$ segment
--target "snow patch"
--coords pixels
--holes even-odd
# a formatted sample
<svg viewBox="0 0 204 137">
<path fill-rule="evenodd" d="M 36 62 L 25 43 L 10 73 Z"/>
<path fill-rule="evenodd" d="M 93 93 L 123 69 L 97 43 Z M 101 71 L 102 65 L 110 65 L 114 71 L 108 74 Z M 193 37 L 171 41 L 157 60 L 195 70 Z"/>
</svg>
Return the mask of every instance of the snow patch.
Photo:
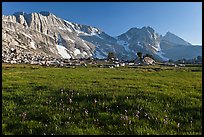
<svg viewBox="0 0 204 137">
<path fill-rule="evenodd" d="M 86 49 L 89 49 L 90 51 L 90 47 L 86 44 L 84 40 L 82 39 L 83 44 L 85 45 Z"/>
<path fill-rule="evenodd" d="M 78 56 L 76 55 L 81 54 L 80 50 L 75 48 L 74 51 L 74 56 Z"/>
<path fill-rule="evenodd" d="M 95 28 L 91 27 L 94 32 L 99 32 L 99 30 Z"/>
<path fill-rule="evenodd" d="M 63 46 L 59 45 L 56 45 L 57 49 L 59 54 L 64 58 L 70 59 L 72 57 L 67 53 L 67 49 Z"/>
<path fill-rule="evenodd" d="M 65 28 L 59 27 L 59 29 L 64 30 L 69 30 L 67 31 L 72 32 L 72 30 L 70 28 L 66 27 Z"/>
<path fill-rule="evenodd" d="M 90 35 L 80 30 L 75 29 L 75 32 L 78 34 Z"/>
<path fill-rule="evenodd" d="M 99 37 L 100 39 L 104 39 L 97 34 L 92 34 L 93 37 L 93 35 Z"/>
<path fill-rule="evenodd" d="M 158 52 L 161 51 L 160 47 L 151 46 L 154 50 Z"/>
<path fill-rule="evenodd" d="M 31 48 L 36 49 L 35 44 L 35 42 L 30 42 L 30 44 Z"/>
<path fill-rule="evenodd" d="M 74 26 L 72 26 L 74 30 L 77 34 L 77 35 L 82 34 L 80 35 L 92 36 L 96 36 L 100 38 L 100 39 L 104 39 L 98 35 L 99 31 L 98 29 L 94 28 L 91 27 L 92 30 L 90 34 L 85 32 L 81 31 L 79 27 L 78 27 L 76 30 Z"/>
<path fill-rule="evenodd" d="M 81 53 L 84 54 L 85 56 L 89 55 L 84 51 Z"/>
<path fill-rule="evenodd" d="M 68 24 L 75 30 L 75 26 L 70 22 L 65 20 L 64 21 Z"/>
<path fill-rule="evenodd" d="M 154 45 L 151 45 L 151 46 L 154 50 L 158 52 L 161 51 L 160 44 L 158 43 Z"/>
</svg>

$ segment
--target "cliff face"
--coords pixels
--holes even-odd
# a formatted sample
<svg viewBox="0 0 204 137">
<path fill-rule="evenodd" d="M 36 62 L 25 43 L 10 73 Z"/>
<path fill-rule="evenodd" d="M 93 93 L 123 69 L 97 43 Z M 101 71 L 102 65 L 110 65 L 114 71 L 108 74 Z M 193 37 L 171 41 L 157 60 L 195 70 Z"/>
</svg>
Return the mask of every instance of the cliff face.
<svg viewBox="0 0 204 137">
<path fill-rule="evenodd" d="M 15 14 L 11 16 L 2 16 L 2 43 L 3 41 L 2 48 L 4 52 L 8 51 L 8 48 L 17 48 L 17 52 L 21 53 L 22 52 L 27 52 L 33 55 L 41 54 L 45 56 L 61 57 L 76 58 L 86 58 L 91 57 L 96 46 L 84 40 L 77 36 L 80 32 L 80 26 L 76 29 L 71 27 L 77 27 L 75 23 L 75 26 L 71 23 L 63 20 L 50 13 L 34 13 L 28 14 L 20 12 Z M 61 43 L 58 42 L 61 41 Z"/>
</svg>

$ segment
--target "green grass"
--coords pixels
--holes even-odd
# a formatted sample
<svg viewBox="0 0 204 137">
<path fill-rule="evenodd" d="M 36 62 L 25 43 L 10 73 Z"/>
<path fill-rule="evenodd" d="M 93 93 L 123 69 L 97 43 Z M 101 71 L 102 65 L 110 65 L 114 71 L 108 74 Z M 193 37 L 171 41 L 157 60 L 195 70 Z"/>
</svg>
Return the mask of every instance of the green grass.
<svg viewBox="0 0 204 137">
<path fill-rule="evenodd" d="M 154 134 L 164 135 L 168 134 L 175 135 L 179 134 L 186 135 L 194 135 L 202 133 L 202 67 L 192 67 L 178 68 L 168 67 L 150 66 L 131 68 L 121 67 L 123 68 L 100 68 L 88 67 L 62 68 L 46 67 L 31 65 L 12 65 L 2 64 L 2 133 L 5 134 L 55 134 L 65 135 L 96 134 L 126 134 L 143 135 Z"/>
</svg>

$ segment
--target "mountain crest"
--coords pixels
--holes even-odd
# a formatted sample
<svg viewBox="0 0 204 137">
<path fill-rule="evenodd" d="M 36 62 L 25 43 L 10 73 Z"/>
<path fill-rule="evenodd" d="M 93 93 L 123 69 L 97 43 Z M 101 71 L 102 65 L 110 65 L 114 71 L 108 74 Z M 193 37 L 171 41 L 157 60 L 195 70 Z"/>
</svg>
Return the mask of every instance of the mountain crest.
<svg viewBox="0 0 204 137">
<path fill-rule="evenodd" d="M 166 36 L 162 37 L 162 40 L 164 40 L 168 42 L 174 43 L 178 45 L 188 45 L 186 46 L 191 45 L 193 44 L 190 44 L 190 43 L 186 41 L 174 34 L 169 31 L 164 35 Z"/>
</svg>

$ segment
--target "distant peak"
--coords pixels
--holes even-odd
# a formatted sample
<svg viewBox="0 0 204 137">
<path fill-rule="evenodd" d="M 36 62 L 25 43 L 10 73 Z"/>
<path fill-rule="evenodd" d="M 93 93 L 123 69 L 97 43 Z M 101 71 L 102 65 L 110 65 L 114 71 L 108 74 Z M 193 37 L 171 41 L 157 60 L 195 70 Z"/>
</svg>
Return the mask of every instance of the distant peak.
<svg viewBox="0 0 204 137">
<path fill-rule="evenodd" d="M 164 35 L 165 36 L 161 38 L 167 41 L 181 45 L 193 45 L 191 44 L 178 36 L 174 34 L 169 31 Z"/>
<path fill-rule="evenodd" d="M 167 30 L 166 35 L 167 35 L 171 34 L 176 35 L 174 34 L 169 31 L 168 32 Z"/>
<path fill-rule="evenodd" d="M 51 13 L 47 11 L 42 11 L 38 13 L 42 14 L 40 15 L 47 16 L 51 15 Z"/>
<path fill-rule="evenodd" d="M 167 32 L 166 32 L 165 36 L 171 36 L 178 37 L 178 36 L 169 31 Z"/>
<path fill-rule="evenodd" d="M 16 12 L 12 14 L 15 16 L 23 15 L 27 14 L 23 11 L 19 11 L 21 12 Z"/>
</svg>

